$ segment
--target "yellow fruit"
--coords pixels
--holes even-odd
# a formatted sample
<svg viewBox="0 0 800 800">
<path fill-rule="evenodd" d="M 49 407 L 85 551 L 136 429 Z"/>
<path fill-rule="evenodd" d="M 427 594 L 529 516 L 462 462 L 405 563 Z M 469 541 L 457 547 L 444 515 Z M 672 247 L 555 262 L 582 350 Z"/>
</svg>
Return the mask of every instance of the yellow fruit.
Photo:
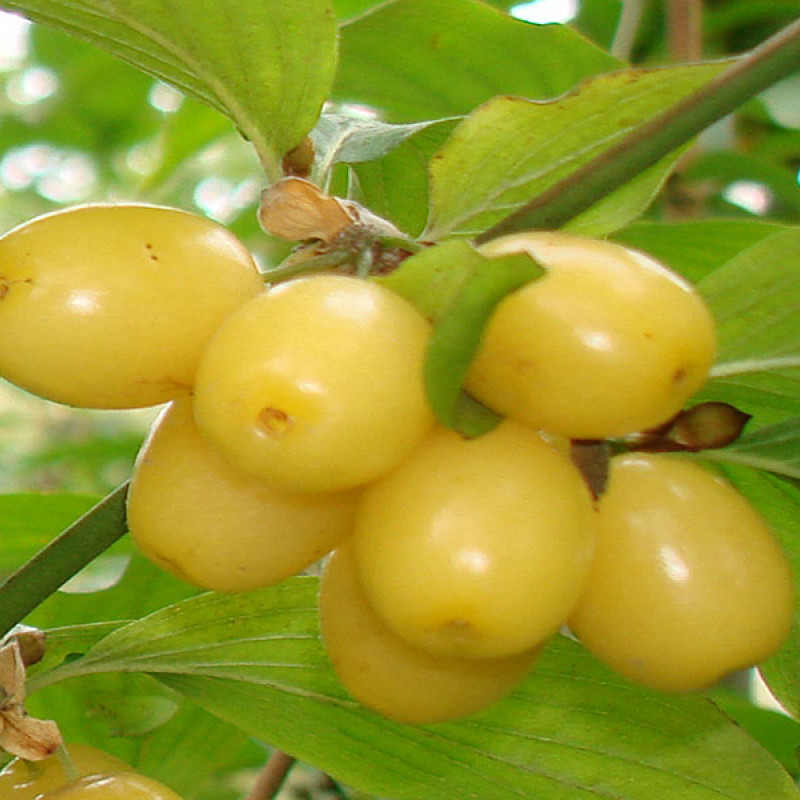
<svg viewBox="0 0 800 800">
<path fill-rule="evenodd" d="M 570 619 L 570 626 L 589 650 L 624 676 L 667 692 L 707 688 L 729 672 L 756 664 L 775 652 L 788 633 L 794 613 L 794 591 L 790 566 L 764 520 L 735 488 L 695 463 L 673 456 L 631 453 L 613 458 L 607 493 L 601 498 L 598 516 L 598 548 L 584 593 Z"/>
<path fill-rule="evenodd" d="M 191 400 L 187 398 L 173 402 L 159 417 L 137 459 L 128 494 L 127 509 L 128 526 L 135 543 L 148 558 L 182 578 L 205 588 L 227 591 L 244 591 L 277 583 L 298 572 L 335 547 L 352 530 L 356 495 L 354 491 L 325 494 L 299 494 L 278 490 L 249 475 L 236 470 L 201 437 L 194 423 Z"/>
<path fill-rule="evenodd" d="M 570 613 L 582 590 L 594 547 L 593 513 L 588 492 L 573 463 L 531 429 L 508 420 L 478 439 L 468 440 L 451 431 L 438 429 L 391 474 L 365 488 L 357 513 L 354 541 L 360 578 L 372 607 L 394 632 L 413 645 L 444 656 L 494 658 L 530 650 L 554 633 Z"/>
<path fill-rule="evenodd" d="M 369 606 L 359 582 L 350 542 L 338 548 L 327 563 L 321 579 L 319 600 L 322 636 L 335 671 L 350 694 L 366 706 L 394 720 L 414 724 L 425 724 L 455 719 L 487 707 L 507 694 L 530 670 L 538 654 L 538 649 L 500 659 L 461 659 L 435 656 L 410 645 L 390 631 Z"/>
<path fill-rule="evenodd" d="M 0 376 L 40 396 L 69 405 L 97 408 L 132 408 L 159 404 L 190 390 L 200 355 L 212 333 L 230 312 L 263 289 L 263 282 L 247 249 L 229 232 L 209 219 L 174 209 L 142 205 L 91 205 L 71 208 L 31 220 L 0 237 Z"/>
<path fill-rule="evenodd" d="M 57 791 L 45 793 L 40 800 L 182 800 L 177 794 L 159 782 L 132 772 L 96 775 L 85 777 Z"/>
<path fill-rule="evenodd" d="M 42 793 L 56 790 L 63 787 L 69 782 L 58 754 L 38 762 L 26 761 L 20 758 L 14 758 L 0 773 L 0 797 L 4 800 L 38 800 Z M 101 773 L 110 773 L 130 771 L 130 766 L 123 761 L 105 752 L 84 744 L 70 744 L 69 753 L 79 776 Z"/>
<path fill-rule="evenodd" d="M 433 419 L 426 402 L 423 384 L 423 363 L 429 335 L 429 322 L 407 301 L 379 285 L 354 277 L 323 275 L 285 282 L 245 304 L 223 324 L 209 345 L 198 372 L 195 393 L 195 415 L 199 428 L 236 467 L 292 491 L 327 491 L 351 488 L 375 479 L 408 455 L 432 427 Z"/>
<path fill-rule="evenodd" d="M 610 242 L 587 239 L 558 232 L 511 234 L 488 243 L 482 251 L 490 257 L 526 252 L 545 268 L 545 275 L 505 298 L 490 319 L 465 385 L 476 398 L 505 416 L 564 437 L 594 439 L 614 437 L 653 427 L 671 418 L 705 382 L 717 347 L 713 320 L 702 300 L 689 284 L 646 255 Z"/>
</svg>

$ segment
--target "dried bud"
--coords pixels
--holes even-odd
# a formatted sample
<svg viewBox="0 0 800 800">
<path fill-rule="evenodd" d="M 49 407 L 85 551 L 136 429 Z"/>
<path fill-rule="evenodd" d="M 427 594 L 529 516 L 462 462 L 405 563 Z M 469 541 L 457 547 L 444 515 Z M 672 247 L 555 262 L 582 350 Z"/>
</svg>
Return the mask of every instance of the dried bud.
<svg viewBox="0 0 800 800">
<path fill-rule="evenodd" d="M 737 440 L 751 416 L 726 403 L 718 402 L 704 402 L 680 413 L 675 419 L 667 434 L 668 438 L 678 444 L 684 449 L 692 451 L 721 448 Z"/>
<path fill-rule="evenodd" d="M 353 218 L 350 212 L 339 199 L 327 195 L 318 187 L 309 181 L 298 177 L 288 177 L 276 183 L 263 193 L 258 214 L 260 222 L 264 230 L 274 236 L 292 241 L 302 241 L 317 239 L 328 242 L 352 224 Z"/>
<path fill-rule="evenodd" d="M 4 639 L 4 643 L 12 639 L 18 643 L 19 649 L 23 664 L 27 668 L 39 662 L 44 657 L 45 651 L 45 633 L 39 629 L 29 626 L 19 625 L 12 629 L 8 636 Z"/>
<path fill-rule="evenodd" d="M 6 705 L 23 704 L 25 700 L 25 668 L 18 643 L 12 637 L 5 641 L 0 648 L 0 712 Z"/>
<path fill-rule="evenodd" d="M 738 439 L 751 416 L 726 403 L 720 402 L 705 402 L 680 412 L 672 419 L 657 428 L 628 437 L 626 441 L 631 449 L 658 452 L 688 451 L 693 452 L 724 447 Z"/>
<path fill-rule="evenodd" d="M 0 748 L 14 755 L 30 761 L 38 761 L 49 757 L 62 744 L 62 738 L 56 722 L 48 720 L 41 720 L 27 715 L 24 706 L 26 694 L 25 689 L 25 666 L 18 636 L 14 634 L 6 638 L 0 648 Z"/>
<path fill-rule="evenodd" d="M 0 711 L 0 748 L 14 755 L 29 761 L 40 761 L 52 755 L 63 742 L 62 736 L 56 723 L 51 720 L 42 720 L 28 716 L 20 707 L 16 706 Z"/>
<path fill-rule="evenodd" d="M 314 158 L 314 146 L 312 140 L 307 136 L 301 143 L 291 150 L 283 157 L 282 164 L 282 169 L 287 176 L 295 176 L 303 178 L 307 178 L 310 174 Z"/>
</svg>

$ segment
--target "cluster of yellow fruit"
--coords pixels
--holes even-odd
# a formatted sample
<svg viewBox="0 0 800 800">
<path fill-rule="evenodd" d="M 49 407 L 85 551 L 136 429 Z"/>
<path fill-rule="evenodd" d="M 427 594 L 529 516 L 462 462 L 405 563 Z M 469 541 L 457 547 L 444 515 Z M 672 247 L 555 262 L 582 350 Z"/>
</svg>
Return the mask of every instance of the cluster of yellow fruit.
<svg viewBox="0 0 800 800">
<path fill-rule="evenodd" d="M 596 502 L 570 457 L 569 440 L 617 438 L 664 423 L 704 384 L 715 353 L 714 322 L 690 285 L 644 255 L 617 245 L 556 233 L 531 233 L 495 240 L 482 251 L 490 257 L 525 251 L 545 269 L 545 276 L 508 296 L 492 315 L 467 381 L 468 392 L 506 418 L 491 432 L 470 440 L 437 425 L 426 402 L 422 374 L 431 325 L 411 303 L 371 280 L 341 275 L 302 277 L 266 288 L 247 250 L 220 226 L 183 212 L 146 206 L 87 206 L 33 220 L 0 240 L 0 374 L 47 398 L 84 407 L 126 408 L 170 402 L 156 422 L 137 460 L 128 498 L 128 524 L 134 540 L 150 559 L 203 588 L 240 592 L 277 583 L 331 553 L 322 576 L 319 603 L 323 639 L 341 681 L 359 701 L 396 720 L 423 724 L 470 714 L 504 695 L 527 673 L 546 641 L 566 623 L 597 657 L 635 680 L 671 691 L 704 687 L 731 670 L 758 662 L 778 646 L 788 630 L 794 603 L 790 569 L 762 519 L 732 487 L 690 461 L 662 455 L 626 454 L 612 459 L 607 491 Z"/>
<path fill-rule="evenodd" d="M 545 276 L 505 298 L 491 317 L 467 381 L 469 392 L 506 418 L 495 430 L 469 441 L 447 430 L 434 429 L 410 457 L 362 491 L 354 532 L 327 563 L 320 588 L 322 632 L 340 678 L 362 702 L 397 720 L 424 723 L 448 719 L 482 708 L 509 691 L 530 668 L 548 637 L 566 624 L 591 652 L 628 678 L 665 691 L 705 689 L 731 670 L 753 665 L 775 651 L 788 633 L 795 604 L 790 566 L 762 518 L 732 486 L 688 459 L 665 454 L 623 453 L 611 459 L 606 490 L 594 501 L 570 456 L 570 441 L 618 438 L 667 423 L 705 382 L 716 348 L 713 319 L 691 286 L 645 255 L 613 244 L 556 233 L 532 233 L 495 240 L 482 251 L 490 257 L 525 252 L 545 268 Z"/>
<path fill-rule="evenodd" d="M 64 761 L 56 754 L 38 762 L 27 761 L 21 758 L 14 759 L 0 773 L 0 796 L 5 800 L 181 800 L 177 794 L 159 782 L 135 772 L 128 764 L 109 754 L 86 745 L 74 744 L 69 747 L 68 756 L 73 776 L 68 776 Z"/>
</svg>

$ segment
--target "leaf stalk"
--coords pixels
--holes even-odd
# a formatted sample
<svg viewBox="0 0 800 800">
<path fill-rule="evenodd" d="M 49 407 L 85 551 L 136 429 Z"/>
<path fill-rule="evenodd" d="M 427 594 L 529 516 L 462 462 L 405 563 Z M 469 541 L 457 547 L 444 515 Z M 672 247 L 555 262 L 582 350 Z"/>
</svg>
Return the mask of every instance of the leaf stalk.
<svg viewBox="0 0 800 800">
<path fill-rule="evenodd" d="M 4 635 L 68 580 L 125 534 L 127 529 L 125 521 L 125 501 L 128 486 L 126 482 L 109 494 L 48 544 L 26 563 L 0 583 L 0 636 Z"/>
</svg>

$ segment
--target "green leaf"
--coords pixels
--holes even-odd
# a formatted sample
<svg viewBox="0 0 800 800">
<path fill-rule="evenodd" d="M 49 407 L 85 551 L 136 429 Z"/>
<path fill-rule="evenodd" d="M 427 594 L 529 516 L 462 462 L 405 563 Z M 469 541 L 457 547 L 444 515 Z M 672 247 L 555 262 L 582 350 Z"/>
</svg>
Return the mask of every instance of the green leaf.
<svg viewBox="0 0 800 800">
<path fill-rule="evenodd" d="M 428 349 L 425 367 L 425 376 L 429 402 L 438 420 L 445 426 L 459 431 L 467 436 L 475 436 L 485 432 L 499 422 L 499 417 L 465 396 L 461 389 L 489 318 L 499 302 L 508 294 L 541 276 L 543 270 L 525 254 L 494 259 L 485 258 L 470 248 L 468 253 L 454 241 L 448 249 L 448 254 L 463 270 L 471 260 L 470 273 L 449 305 L 437 321 Z"/>
<path fill-rule="evenodd" d="M 125 520 L 125 499 L 127 488 L 127 482 L 109 494 L 83 515 L 76 520 L 38 552 L 0 583 L 0 633 L 4 633 L 23 620 L 47 598 L 53 596 L 60 587 L 116 542 L 126 533 Z"/>
<path fill-rule="evenodd" d="M 715 461 L 740 464 L 786 476 L 800 479 L 800 417 L 794 417 L 779 423 L 758 429 L 741 437 L 733 444 L 721 449 L 704 452 L 704 458 Z"/>
<path fill-rule="evenodd" d="M 46 647 L 43 659 L 28 669 L 29 677 L 41 672 L 46 672 L 83 655 L 93 646 L 114 630 L 130 622 L 132 618 L 93 622 L 82 622 L 78 624 L 69 624 L 59 627 L 54 627 L 58 622 L 47 624 L 46 616 L 35 620 L 26 620 L 26 623 L 43 630 L 47 629 Z M 98 602 L 96 594 L 94 608 L 103 604 Z M 87 618 L 91 619 L 91 615 L 87 613 Z"/>
<path fill-rule="evenodd" d="M 797 317 L 800 307 L 800 229 L 791 228 L 768 237 L 739 254 L 703 279 L 698 286 L 708 301 L 718 324 L 719 350 L 711 381 L 702 396 L 729 401 L 747 411 L 763 408 L 778 410 L 790 415 L 800 415 L 800 338 L 798 334 Z"/>
<path fill-rule="evenodd" d="M 780 765 L 706 699 L 699 696 L 666 696 L 632 685 L 610 674 L 572 641 L 557 636 L 532 673 L 509 697 L 487 710 L 462 721 L 418 728 L 390 722 L 354 703 L 336 681 L 319 638 L 315 602 L 317 583 L 314 578 L 296 578 L 270 589 L 237 595 L 204 594 L 112 632 L 83 658 L 38 679 L 38 683 L 108 671 L 147 672 L 241 729 L 329 772 L 335 778 L 364 791 L 403 800 L 465 800 L 504 800 L 517 796 L 541 800 L 678 797 L 682 800 L 777 800 L 797 797 L 797 790 Z"/>
<path fill-rule="evenodd" d="M 787 772 L 796 778 L 800 772 L 800 763 L 797 756 L 800 751 L 800 723 L 785 714 L 769 709 L 759 707 L 740 695 L 729 690 L 720 689 L 714 691 L 712 696 L 714 703 L 746 730 L 769 752 L 779 761 Z"/>
<path fill-rule="evenodd" d="M 428 400 L 433 411 L 440 423 L 471 437 L 486 432 L 497 424 L 499 417 L 463 392 L 462 388 L 470 364 L 478 347 L 484 326 L 495 307 L 508 293 L 539 277 L 543 270 L 525 254 L 493 259 L 486 258 L 468 243 L 460 240 L 451 240 L 424 251 L 406 260 L 399 270 L 378 281 L 410 300 L 435 323 L 426 358 L 425 379 Z"/>
<path fill-rule="evenodd" d="M 264 760 L 263 748 L 254 745 L 242 731 L 201 709 L 179 694 L 148 676 L 136 674 L 111 673 L 84 677 L 79 680 L 50 687 L 34 694 L 28 701 L 29 714 L 48 719 L 55 718 L 66 741 L 87 743 L 118 756 L 140 772 L 163 782 L 185 797 L 196 797 L 199 790 L 216 780 L 219 774 L 241 765 L 256 767 Z"/>
<path fill-rule="evenodd" d="M 755 505 L 770 525 L 781 544 L 793 568 L 796 585 L 800 586 L 800 538 L 798 524 L 800 517 L 800 488 L 792 482 L 768 473 L 740 465 L 714 463 L 716 467 Z M 788 640 L 776 654 L 759 668 L 773 694 L 786 710 L 800 720 L 800 614 L 796 620 Z"/>
<path fill-rule="evenodd" d="M 181 698 L 162 685 L 143 675 L 95 675 L 72 686 L 73 699 L 77 702 L 79 713 L 93 718 L 97 723 L 103 738 L 142 736 L 153 731 L 170 720 L 178 710 Z M 59 714 L 63 714 L 63 703 L 58 703 Z"/>
<path fill-rule="evenodd" d="M 31 696 L 27 702 L 29 713 L 46 718 L 56 718 L 66 741 L 85 741 L 112 752 L 130 763 L 136 756 L 136 743 L 124 740 L 132 736 L 143 736 L 170 720 L 184 699 L 178 694 L 146 675 L 109 674 L 89 676 L 69 684 L 50 687 Z"/>
<path fill-rule="evenodd" d="M 391 221 L 401 230 L 413 235 L 421 232 L 427 217 L 427 165 L 431 155 L 452 127 L 454 120 L 433 120 L 407 124 L 388 124 L 375 119 L 362 119 L 346 114 L 324 114 L 311 134 L 315 147 L 315 161 L 311 178 L 319 185 L 330 187 L 334 166 L 339 163 L 353 166 L 347 187 L 336 187 L 341 194 L 346 193 L 379 215 Z"/>
<path fill-rule="evenodd" d="M 674 223 L 642 221 L 614 233 L 612 238 L 620 243 L 644 251 L 662 262 L 695 284 L 707 275 L 741 252 L 786 227 L 777 223 L 759 220 L 709 219 Z"/>
<path fill-rule="evenodd" d="M 677 163 L 687 153 L 690 144 L 673 152 L 619 187 L 582 213 L 574 217 L 562 227 L 576 234 L 598 237 L 612 232 L 636 219 L 644 213 L 662 189 Z"/>
<path fill-rule="evenodd" d="M 93 496 L 66 494 L 23 493 L 0 495 L 0 576 L 13 571 L 45 545 L 73 521 L 91 508 L 100 499 Z"/>
<path fill-rule="evenodd" d="M 201 789 L 217 785 L 229 774 L 246 767 L 254 771 L 263 767 L 266 757 L 265 748 L 257 743 L 235 726 L 224 722 L 193 703 L 183 702 L 175 715 L 166 723 L 138 742 L 139 746 L 134 765 L 138 770 L 176 788 L 183 798 L 197 798 Z M 241 792 L 232 786 L 225 796 L 231 800 L 240 798 Z"/>
<path fill-rule="evenodd" d="M 373 7 L 380 4 L 383 0 L 334 0 L 334 5 L 338 19 L 344 19 L 361 14 Z"/>
<path fill-rule="evenodd" d="M 72 682 L 48 687 L 29 698 L 28 710 L 44 718 L 56 718 L 66 740 L 87 742 L 115 754 L 147 775 L 163 781 L 188 797 L 210 782 L 215 774 L 231 766 L 231 759 L 246 748 L 249 739 L 239 730 L 221 722 L 161 685 L 142 675 L 100 674 Z M 47 630 L 45 659 L 28 672 L 32 677 L 79 658 L 110 632 L 141 616 L 197 593 L 197 589 L 178 580 L 138 555 L 134 555 L 120 580 L 108 589 L 76 594 L 54 593 L 25 622 Z"/>
<path fill-rule="evenodd" d="M 119 580 L 110 587 L 97 591 L 69 594 L 59 592 L 50 596 L 26 619 L 26 623 L 42 628 L 59 628 L 63 626 L 91 624 L 85 633 L 90 636 L 95 623 L 107 623 L 116 624 L 120 621 L 127 622 L 167 605 L 198 593 L 198 589 L 176 578 L 138 554 L 134 554 L 129 560 L 126 568 Z"/>
<path fill-rule="evenodd" d="M 485 0 L 488 4 L 496 7 L 504 11 L 509 11 L 515 6 L 520 4 L 518 0 Z"/>
<path fill-rule="evenodd" d="M 462 122 L 431 163 L 431 215 L 425 237 L 435 240 L 450 234 L 475 235 L 487 229 L 530 200 L 612 146 L 640 124 L 699 87 L 721 70 L 719 63 L 667 69 L 621 71 L 587 81 L 574 92 L 553 102 L 539 103 L 516 97 L 498 97 L 483 105 Z M 577 232 L 599 235 L 629 223 L 646 208 L 673 166 L 677 154 L 670 155 L 570 222 L 569 227 Z"/>
<path fill-rule="evenodd" d="M 290 0 L 194 0 L 190 3 L 176 3 L 165 0 L 88 0 L 78 3 L 66 3 L 61 0 L 1 0 L 0 8 L 21 12 L 33 20 L 55 26 L 108 51 L 228 115 L 256 149 L 267 174 L 273 180 L 280 177 L 280 160 L 283 154 L 298 143 L 314 125 L 333 81 L 336 58 L 336 24 L 330 0 L 305 0 L 301 4 Z"/>
<path fill-rule="evenodd" d="M 388 275 L 372 277 L 374 281 L 383 285 L 409 300 L 427 317 L 432 321 L 439 319 L 448 308 L 463 285 L 467 281 L 477 262 L 485 261 L 475 249 L 466 242 L 450 241 L 423 250 L 404 261 L 400 267 Z"/>
<path fill-rule="evenodd" d="M 712 80 L 637 127 L 614 145 L 581 166 L 480 235 L 477 241 L 484 242 L 503 234 L 541 228 L 550 229 L 560 228 L 591 208 L 620 187 L 654 166 L 663 158 L 686 146 L 694 137 L 732 113 L 776 82 L 796 71 L 800 65 L 800 22 L 790 25 L 735 61 Z"/>
<path fill-rule="evenodd" d="M 355 164 L 379 159 L 400 145 L 410 137 L 444 120 L 432 120 L 408 124 L 388 124 L 375 119 L 364 119 L 342 114 L 323 114 L 311 134 L 317 154 L 321 154 L 320 163 L 317 168 L 322 176 L 326 175 L 335 163 Z"/>
<path fill-rule="evenodd" d="M 761 674 L 773 694 L 785 709 L 789 711 L 795 719 L 800 718 L 800 682 L 798 678 L 800 667 L 800 631 L 796 624 L 789 637 L 777 654 L 767 661 L 760 669 Z M 794 502 L 794 514 L 800 512 L 800 504 L 795 497 Z"/>
<path fill-rule="evenodd" d="M 535 26 L 511 18 L 502 12 L 476 0 L 392 0 L 342 27 L 340 65 L 333 96 L 337 102 L 371 105 L 382 112 L 386 121 L 405 122 L 462 115 L 497 94 L 511 94 L 535 98 L 554 97 L 574 87 L 583 78 L 619 67 L 621 63 L 564 26 Z"/>
<path fill-rule="evenodd" d="M 428 166 L 431 158 L 455 126 L 455 121 L 441 121 L 415 134 L 382 158 L 378 160 L 354 164 L 350 170 L 356 181 L 361 202 L 376 213 L 390 220 L 401 230 L 412 236 L 421 235 L 428 218 L 429 173 Z"/>
</svg>

